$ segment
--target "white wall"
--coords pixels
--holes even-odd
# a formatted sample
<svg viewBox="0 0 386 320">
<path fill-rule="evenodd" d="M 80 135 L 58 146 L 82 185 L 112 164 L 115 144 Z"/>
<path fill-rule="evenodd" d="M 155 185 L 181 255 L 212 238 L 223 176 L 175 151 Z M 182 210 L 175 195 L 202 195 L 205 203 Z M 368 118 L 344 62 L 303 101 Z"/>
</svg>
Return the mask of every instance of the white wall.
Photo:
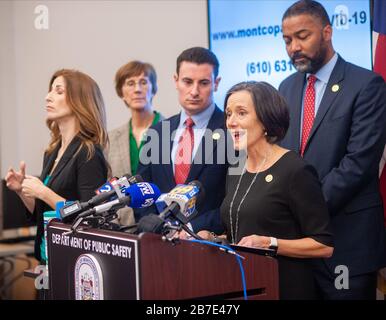
<svg viewBox="0 0 386 320">
<path fill-rule="evenodd" d="M 154 106 L 167 117 L 179 111 L 176 93 L 172 80 L 177 56 L 184 49 L 194 46 L 208 46 L 206 0 L 173 0 L 135 1 L 131 0 L 109 1 L 39 1 L 23 0 L 7 1 L 1 0 L 0 5 L 0 156 L 1 175 L 4 176 L 9 166 L 18 166 L 19 160 L 24 159 L 27 164 L 27 172 L 31 174 L 39 174 L 41 169 L 42 156 L 49 139 L 49 132 L 45 125 L 44 98 L 47 92 L 49 79 L 55 70 L 62 68 L 75 68 L 87 73 L 95 79 L 102 90 L 106 105 L 109 130 L 127 121 L 129 113 L 124 105 L 115 94 L 114 85 L 114 76 L 117 69 L 123 64 L 132 59 L 138 59 L 152 63 L 157 70 L 159 90 L 154 100 Z M 49 23 L 48 30 L 39 30 L 35 28 L 35 20 L 39 15 L 34 12 L 37 5 L 45 5 L 48 9 Z"/>
</svg>

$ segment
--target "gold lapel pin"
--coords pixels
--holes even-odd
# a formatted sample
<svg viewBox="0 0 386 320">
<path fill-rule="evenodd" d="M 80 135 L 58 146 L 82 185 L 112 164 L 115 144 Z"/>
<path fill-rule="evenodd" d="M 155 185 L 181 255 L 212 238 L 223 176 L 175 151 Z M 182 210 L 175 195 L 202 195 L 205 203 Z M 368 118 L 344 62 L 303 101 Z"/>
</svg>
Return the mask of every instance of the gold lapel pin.
<svg viewBox="0 0 386 320">
<path fill-rule="evenodd" d="M 215 140 L 219 140 L 220 138 L 220 133 L 216 132 L 214 134 L 213 132 L 212 138 Z"/>
<path fill-rule="evenodd" d="M 269 183 L 273 180 L 273 176 L 270 174 L 269 174 L 265 177 L 265 181 Z"/>
<path fill-rule="evenodd" d="M 334 91 L 334 93 L 338 91 L 339 91 L 340 87 L 338 84 L 334 84 L 331 89 L 333 93 Z"/>
</svg>

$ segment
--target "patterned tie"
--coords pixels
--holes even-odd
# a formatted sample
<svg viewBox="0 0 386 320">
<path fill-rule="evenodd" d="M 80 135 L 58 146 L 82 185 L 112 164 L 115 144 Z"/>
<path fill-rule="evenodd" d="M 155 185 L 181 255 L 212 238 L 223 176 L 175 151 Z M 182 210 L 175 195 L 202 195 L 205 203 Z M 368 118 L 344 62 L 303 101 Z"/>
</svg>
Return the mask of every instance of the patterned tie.
<svg viewBox="0 0 386 320">
<path fill-rule="evenodd" d="M 194 122 L 190 117 L 185 120 L 185 129 L 179 140 L 175 160 L 175 180 L 176 184 L 181 184 L 185 183 L 189 173 L 191 165 L 193 148 L 194 144 L 194 137 L 193 128 Z"/>
<path fill-rule="evenodd" d="M 300 155 L 303 156 L 309 135 L 312 128 L 315 116 L 315 89 L 314 85 L 317 79 L 313 74 L 308 77 L 308 83 L 305 94 L 304 99 L 303 121 L 302 132 L 301 144 Z"/>
</svg>

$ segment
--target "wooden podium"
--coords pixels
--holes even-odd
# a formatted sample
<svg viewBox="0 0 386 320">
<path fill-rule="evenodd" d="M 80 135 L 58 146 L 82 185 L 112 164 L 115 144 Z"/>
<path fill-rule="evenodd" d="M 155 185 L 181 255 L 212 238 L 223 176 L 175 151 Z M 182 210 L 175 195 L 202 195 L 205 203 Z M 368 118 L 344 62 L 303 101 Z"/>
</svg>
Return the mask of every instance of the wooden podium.
<svg viewBox="0 0 386 320">
<path fill-rule="evenodd" d="M 176 299 L 243 299 L 242 277 L 236 256 L 209 245 L 183 240 L 175 244 L 168 241 L 163 241 L 160 235 L 145 233 L 138 236 L 120 232 L 92 229 L 69 234 L 69 226 L 52 220 L 48 226 L 47 236 L 50 294 L 52 299 L 149 299 L 153 300 Z M 247 250 L 252 252 L 238 251 L 244 258 L 242 264 L 244 268 L 248 299 L 279 299 L 278 268 L 276 259 Z"/>
</svg>

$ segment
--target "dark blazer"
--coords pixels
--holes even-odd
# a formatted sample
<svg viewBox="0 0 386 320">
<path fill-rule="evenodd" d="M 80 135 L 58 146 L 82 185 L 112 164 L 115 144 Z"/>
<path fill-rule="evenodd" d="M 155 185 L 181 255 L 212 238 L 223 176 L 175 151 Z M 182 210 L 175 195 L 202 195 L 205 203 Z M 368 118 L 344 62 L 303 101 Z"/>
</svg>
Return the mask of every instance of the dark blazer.
<svg viewBox="0 0 386 320">
<path fill-rule="evenodd" d="M 195 180 L 199 180 L 202 184 L 205 191 L 205 198 L 199 210 L 199 214 L 191 222 L 194 232 L 205 229 L 220 233 L 223 233 L 223 227 L 221 222 L 219 209 L 225 195 L 225 188 L 226 176 L 228 165 L 226 158 L 226 136 L 224 114 L 217 106 L 210 119 L 207 127 L 210 131 L 203 138 L 193 161 L 186 183 Z M 149 145 L 144 145 L 142 152 L 139 166 L 137 172 L 142 176 L 144 180 L 156 184 L 160 189 L 162 193 L 167 193 L 176 186 L 172 165 L 171 156 L 171 152 L 173 145 L 173 135 L 171 135 L 178 127 L 180 119 L 180 113 L 151 127 L 154 131 L 149 130 L 147 134 L 149 139 L 147 143 L 154 143 L 154 150 L 149 149 Z M 137 222 L 143 215 L 154 212 L 155 208 L 148 210 L 136 210 L 135 214 Z M 144 155 L 153 157 L 150 164 L 143 164 L 143 158 Z M 219 139 L 213 139 L 213 133 L 217 128 L 218 134 Z M 206 143 L 209 147 L 205 150 Z M 170 125 L 170 132 L 168 129 Z"/>
<path fill-rule="evenodd" d="M 378 167 L 385 141 L 386 115 L 386 86 L 382 78 L 375 73 L 346 62 L 339 56 L 328 83 L 313 125 L 303 158 L 315 167 L 322 183 L 322 189 L 330 211 L 335 247 L 333 257 L 325 260 L 332 273 L 337 265 L 347 265 L 351 276 L 374 271 L 385 265 L 386 254 L 382 215 L 382 202 L 379 191 Z M 297 72 L 283 81 L 279 89 L 286 99 L 290 110 L 290 126 L 286 136 L 281 145 L 286 148 L 299 152 L 300 146 L 300 132 L 302 96 L 305 83 L 305 74 Z"/>
<path fill-rule="evenodd" d="M 96 146 L 94 156 L 89 160 L 87 160 L 87 150 L 83 147 L 77 152 L 80 146 L 80 139 L 76 137 L 71 141 L 53 172 L 47 186 L 59 195 L 67 200 L 74 200 L 87 201 L 94 195 L 97 188 L 104 184 L 107 178 L 107 165 L 101 148 Z M 44 231 L 43 220 L 43 212 L 48 211 L 55 210 L 42 201 L 36 198 L 35 209 L 31 217 L 37 222 L 37 232 L 35 244 L 35 256 L 40 262 L 40 245 Z M 45 154 L 43 164 L 43 169 L 40 178 L 43 182 L 50 172 L 56 158 L 60 145 L 49 155 Z"/>
</svg>

